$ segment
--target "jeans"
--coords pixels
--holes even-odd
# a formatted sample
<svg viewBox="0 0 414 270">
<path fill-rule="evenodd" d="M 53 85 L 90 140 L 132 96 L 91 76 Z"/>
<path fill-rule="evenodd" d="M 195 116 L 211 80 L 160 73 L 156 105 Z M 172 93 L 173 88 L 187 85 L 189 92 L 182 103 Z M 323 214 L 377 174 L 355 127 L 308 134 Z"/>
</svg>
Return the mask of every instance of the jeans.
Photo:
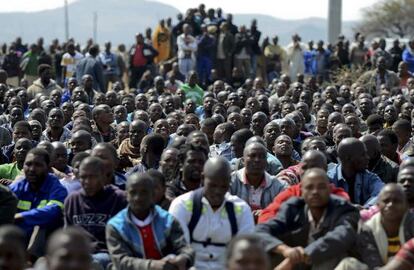
<svg viewBox="0 0 414 270">
<path fill-rule="evenodd" d="M 103 252 L 101 253 L 97 253 L 92 255 L 93 263 L 96 263 L 100 265 L 105 270 L 106 270 L 108 266 L 111 261 L 111 259 L 108 253 L 103 253 Z"/>
</svg>

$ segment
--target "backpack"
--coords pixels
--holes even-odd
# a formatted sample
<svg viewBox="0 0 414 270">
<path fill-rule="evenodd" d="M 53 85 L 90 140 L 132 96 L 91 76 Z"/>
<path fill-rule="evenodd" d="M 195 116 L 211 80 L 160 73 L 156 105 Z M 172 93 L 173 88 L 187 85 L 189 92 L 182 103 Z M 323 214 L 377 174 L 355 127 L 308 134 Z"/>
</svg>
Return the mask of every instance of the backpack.
<svg viewBox="0 0 414 270">
<path fill-rule="evenodd" d="M 201 202 L 203 195 L 203 187 L 194 191 L 193 200 L 193 204 L 192 215 L 189 223 L 188 224 L 189 233 L 190 239 L 190 243 L 196 243 L 203 244 L 205 247 L 209 245 L 220 246 L 226 246 L 228 243 L 212 243 L 210 237 L 204 241 L 198 241 L 193 238 L 193 232 L 201 216 L 202 212 L 202 202 Z M 233 202 L 225 201 L 225 207 L 229 220 L 231 228 L 232 233 L 232 237 L 236 235 L 238 231 L 237 219 L 235 214 Z"/>
</svg>

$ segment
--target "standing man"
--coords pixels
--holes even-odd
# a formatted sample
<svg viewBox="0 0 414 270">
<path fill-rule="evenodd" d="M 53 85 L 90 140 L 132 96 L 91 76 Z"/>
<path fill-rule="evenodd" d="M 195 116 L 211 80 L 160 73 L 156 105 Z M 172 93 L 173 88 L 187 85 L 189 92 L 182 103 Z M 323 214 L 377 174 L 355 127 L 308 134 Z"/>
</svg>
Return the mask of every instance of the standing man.
<svg viewBox="0 0 414 270">
<path fill-rule="evenodd" d="M 104 92 L 106 92 L 108 89 L 109 82 L 114 83 L 120 81 L 120 75 L 121 75 L 118 59 L 117 60 L 118 56 L 115 53 L 111 52 L 111 42 L 106 42 L 105 45 L 105 51 L 99 54 L 99 61 L 102 63 L 103 67 L 103 71 L 105 83 L 105 88 Z"/>
<path fill-rule="evenodd" d="M 178 55 L 178 63 L 180 72 L 187 78 L 190 71 L 194 69 L 195 65 L 195 55 L 197 51 L 197 42 L 195 38 L 191 34 L 191 26 L 188 24 L 183 24 L 183 33 L 177 37 Z"/>
<path fill-rule="evenodd" d="M 234 35 L 229 31 L 229 27 L 228 23 L 224 21 L 220 26 L 220 33 L 218 37 L 217 44 L 217 59 L 216 68 L 219 74 L 219 78 L 225 78 L 226 82 L 231 82 L 232 63 L 232 59 L 234 50 L 235 42 Z"/>
<path fill-rule="evenodd" d="M 47 96 L 49 96 L 52 91 L 54 90 L 58 90 L 62 91 L 61 87 L 50 77 L 52 77 L 52 73 L 51 66 L 46 64 L 41 64 L 38 68 L 38 74 L 40 78 L 34 81 L 32 85 L 27 89 L 28 98 L 33 99 L 37 94 L 41 94 Z"/>
<path fill-rule="evenodd" d="M 61 63 L 62 69 L 62 77 L 64 81 L 64 86 L 70 87 L 69 86 L 68 81 L 75 73 L 77 64 L 81 61 L 84 56 L 76 50 L 75 45 L 73 42 L 69 42 L 66 47 L 67 52 L 63 54 Z"/>
<path fill-rule="evenodd" d="M 101 63 L 97 59 L 99 52 L 99 45 L 92 45 L 89 49 L 89 56 L 81 60 L 76 67 L 76 71 L 77 81 L 80 82 L 82 81 L 84 75 L 89 74 L 93 79 L 93 88 L 102 92 L 105 92 L 105 87 L 103 73 L 103 68 Z"/>
<path fill-rule="evenodd" d="M 142 76 L 146 70 L 148 70 L 149 66 L 152 64 L 154 57 L 158 56 L 158 52 L 150 45 L 144 43 L 144 36 L 140 33 L 136 35 L 136 44 L 130 49 L 129 53 L 130 59 L 129 57 L 130 65 L 130 77 L 129 88 L 137 88 L 139 82 Z"/>
</svg>

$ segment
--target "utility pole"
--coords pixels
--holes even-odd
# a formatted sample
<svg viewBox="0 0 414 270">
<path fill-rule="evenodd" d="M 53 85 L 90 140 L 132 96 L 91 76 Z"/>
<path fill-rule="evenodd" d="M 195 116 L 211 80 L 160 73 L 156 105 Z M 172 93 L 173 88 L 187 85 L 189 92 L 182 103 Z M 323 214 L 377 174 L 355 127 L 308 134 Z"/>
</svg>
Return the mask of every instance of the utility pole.
<svg viewBox="0 0 414 270">
<path fill-rule="evenodd" d="M 328 42 L 332 44 L 337 41 L 338 36 L 340 35 L 342 31 L 341 27 L 342 21 L 342 0 L 327 0 L 329 1 L 328 12 Z"/>
<path fill-rule="evenodd" d="M 95 11 L 93 15 L 93 37 L 94 43 L 97 43 L 97 31 L 98 15 L 96 11 Z"/>
<path fill-rule="evenodd" d="M 69 24 L 68 7 L 68 1 L 66 0 L 64 0 L 64 16 L 65 36 L 65 40 L 68 41 L 69 39 Z"/>
</svg>

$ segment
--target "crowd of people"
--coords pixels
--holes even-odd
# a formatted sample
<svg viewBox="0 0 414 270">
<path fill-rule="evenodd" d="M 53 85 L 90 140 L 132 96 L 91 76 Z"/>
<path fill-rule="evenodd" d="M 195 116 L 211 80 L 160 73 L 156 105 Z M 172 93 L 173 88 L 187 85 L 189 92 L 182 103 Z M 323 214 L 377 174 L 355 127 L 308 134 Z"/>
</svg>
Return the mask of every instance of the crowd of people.
<svg viewBox="0 0 414 270">
<path fill-rule="evenodd" d="M 315 269 L 319 270 L 370 269 L 395 270 L 414 269 L 414 76 L 414 40 L 400 45 L 397 39 L 389 50 L 384 39 L 373 40 L 368 48 L 363 34 L 357 33 L 353 42 L 340 35 L 335 45 L 322 42 L 304 44 L 296 33 L 286 48 L 279 45 L 277 36 L 263 39 L 255 19 L 250 27 L 233 25 L 232 15 L 201 5 L 177 16 L 178 22 L 173 25 L 171 18 L 161 20 L 157 27 L 136 35 L 136 42 L 129 51 L 123 43 L 114 51 L 110 42 L 105 42 L 103 50 L 90 39 L 83 48 L 72 39 L 61 45 L 56 39 L 47 50 L 41 37 L 36 44 L 26 46 L 19 37 L 12 44 L 3 46 L 0 62 L 0 269 L 22 270 L 157 269 L 260 270 Z M 344 80 L 337 79 L 340 72 L 353 75 Z"/>
</svg>

